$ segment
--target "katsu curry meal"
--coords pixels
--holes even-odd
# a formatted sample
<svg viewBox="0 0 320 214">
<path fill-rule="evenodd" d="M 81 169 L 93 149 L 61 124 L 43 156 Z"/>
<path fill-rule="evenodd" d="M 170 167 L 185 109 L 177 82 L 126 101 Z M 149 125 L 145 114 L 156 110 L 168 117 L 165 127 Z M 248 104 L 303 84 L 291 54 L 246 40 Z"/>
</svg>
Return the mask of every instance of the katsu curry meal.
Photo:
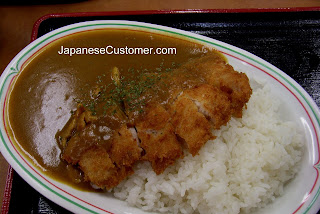
<svg viewBox="0 0 320 214">
<path fill-rule="evenodd" d="M 191 39 L 135 30 L 113 29 L 105 29 L 77 33 L 52 42 L 44 48 L 27 63 L 14 81 L 8 101 L 8 121 L 11 133 L 19 147 L 34 164 L 50 177 L 85 191 L 102 191 L 143 210 L 164 213 L 230 213 L 251 212 L 270 203 L 284 192 L 285 184 L 295 176 L 299 169 L 296 165 L 301 159 L 303 151 L 303 140 L 295 123 L 281 119 L 278 111 L 282 101 L 270 92 L 270 86 L 253 79 L 247 71 L 236 71 L 221 53 L 206 45 Z"/>
</svg>

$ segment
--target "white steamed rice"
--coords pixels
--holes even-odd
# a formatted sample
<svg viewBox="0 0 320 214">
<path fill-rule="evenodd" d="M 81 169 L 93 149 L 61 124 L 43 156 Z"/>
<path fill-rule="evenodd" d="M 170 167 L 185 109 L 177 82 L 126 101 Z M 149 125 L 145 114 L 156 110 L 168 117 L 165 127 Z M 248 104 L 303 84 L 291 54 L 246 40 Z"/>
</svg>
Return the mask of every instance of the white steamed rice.
<svg viewBox="0 0 320 214">
<path fill-rule="evenodd" d="M 148 162 L 139 163 L 135 168 L 135 174 L 112 190 L 115 197 L 126 201 L 129 205 L 138 207 L 144 210 L 165 213 L 211 213 L 215 214 L 247 212 L 265 206 L 283 193 L 284 184 L 295 176 L 299 167 L 294 167 L 301 159 L 303 147 L 302 137 L 298 132 L 295 123 L 283 121 L 280 117 L 278 111 L 281 102 L 274 98 L 266 85 L 254 90 L 241 119 L 232 118 L 227 125 L 213 132 L 217 139 L 208 141 L 197 156 L 193 157 L 187 153 L 184 159 L 178 160 L 176 164 L 168 168 L 160 175 L 156 175 Z"/>
</svg>

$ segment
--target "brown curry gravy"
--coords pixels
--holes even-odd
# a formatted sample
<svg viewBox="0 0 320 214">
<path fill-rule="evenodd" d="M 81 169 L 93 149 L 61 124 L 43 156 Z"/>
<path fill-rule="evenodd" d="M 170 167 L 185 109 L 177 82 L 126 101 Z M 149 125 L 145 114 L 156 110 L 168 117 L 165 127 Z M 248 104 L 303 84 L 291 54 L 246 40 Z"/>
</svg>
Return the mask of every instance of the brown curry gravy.
<svg viewBox="0 0 320 214">
<path fill-rule="evenodd" d="M 60 159 L 61 150 L 55 138 L 56 133 L 64 127 L 71 115 L 71 111 L 76 109 L 78 100 L 90 100 L 90 91 L 97 83 L 106 84 L 112 83 L 110 72 L 115 65 L 119 69 L 122 76 L 128 79 L 133 78 L 132 70 L 151 72 L 161 69 L 173 69 L 179 65 L 193 58 L 199 57 L 209 52 L 215 52 L 202 45 L 179 38 L 137 31 L 117 30 L 99 30 L 78 33 L 58 40 L 48 46 L 25 66 L 16 79 L 10 95 L 8 106 L 8 118 L 13 137 L 26 155 L 30 159 L 45 173 L 57 180 L 64 182 L 82 189 L 88 189 L 88 184 L 80 184 L 74 185 L 66 171 L 66 163 Z M 95 55 L 59 55 L 60 47 L 105 47 L 109 45 L 116 47 L 175 47 L 177 51 L 176 55 Z M 202 80 L 197 79 L 197 74 L 181 74 L 181 80 L 187 76 L 192 78 L 193 85 Z M 159 102 L 163 102 L 166 98 L 159 96 Z M 162 87 L 164 94 L 167 87 Z"/>
</svg>

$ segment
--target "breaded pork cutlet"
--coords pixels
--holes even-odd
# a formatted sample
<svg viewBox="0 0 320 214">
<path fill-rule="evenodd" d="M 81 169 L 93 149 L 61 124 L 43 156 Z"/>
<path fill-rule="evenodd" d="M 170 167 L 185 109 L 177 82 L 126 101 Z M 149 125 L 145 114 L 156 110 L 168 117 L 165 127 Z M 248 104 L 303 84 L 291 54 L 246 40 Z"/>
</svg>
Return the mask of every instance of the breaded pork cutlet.
<svg viewBox="0 0 320 214">
<path fill-rule="evenodd" d="M 111 148 L 109 153 L 112 160 L 113 161 L 119 166 L 131 166 L 137 161 L 141 158 L 142 149 L 139 146 L 139 140 L 136 131 L 133 127 L 129 129 L 125 123 L 113 136 Z"/>
<path fill-rule="evenodd" d="M 97 135 L 93 134 L 95 129 L 93 122 L 97 120 L 97 117 L 94 116 L 81 105 L 79 105 L 74 113 L 65 126 L 61 131 L 57 133 L 59 137 L 59 142 L 62 148 L 63 148 L 63 152 L 61 157 L 70 164 L 74 165 L 78 164 L 79 161 L 82 154 L 91 147 L 99 144 L 99 140 Z"/>
<path fill-rule="evenodd" d="M 99 140 L 97 136 L 92 134 L 91 135 L 94 125 L 90 124 L 76 133 L 75 134 L 74 136 L 70 137 L 70 140 L 68 140 L 66 145 L 63 150 L 62 156 L 61 157 L 70 164 L 74 165 L 78 164 L 83 153 L 90 149 L 92 147 L 99 145 Z"/>
<path fill-rule="evenodd" d="M 230 99 L 231 105 L 232 115 L 236 117 L 241 117 L 243 108 L 249 100 L 252 93 L 252 90 L 250 86 L 248 77 L 243 73 L 238 72 L 234 70 L 232 66 L 227 63 L 218 53 L 214 53 L 190 61 L 179 68 L 187 71 L 188 72 L 197 72 L 205 78 L 207 83 L 218 88 Z"/>
<path fill-rule="evenodd" d="M 147 104 L 145 112 L 141 121 L 137 122 L 136 127 L 138 132 L 138 136 L 141 141 L 141 146 L 144 150 L 145 154 L 142 158 L 142 160 L 146 160 L 150 162 L 154 171 L 158 174 L 160 174 L 170 165 L 174 164 L 175 161 L 183 156 L 182 148 L 174 132 L 174 128 L 170 122 L 170 116 L 168 112 L 160 105 L 156 104 Z"/>
<path fill-rule="evenodd" d="M 179 136 L 181 140 L 185 142 L 190 153 L 194 156 L 198 153 L 202 146 L 209 140 L 214 138 L 211 132 L 212 128 L 216 129 L 227 123 L 231 116 L 230 107 L 230 103 L 227 97 L 223 93 L 219 93 L 219 90 L 214 87 L 207 84 L 204 84 L 184 91 L 178 97 L 171 107 L 172 123 L 175 128 L 175 133 Z"/>
<path fill-rule="evenodd" d="M 215 138 L 212 133 L 212 129 L 218 129 L 229 121 L 231 116 L 242 117 L 242 112 L 252 93 L 248 78 L 245 74 L 237 72 L 217 53 L 192 60 L 169 73 L 161 74 L 157 80 L 161 80 L 158 85 L 147 85 L 152 93 L 130 85 L 129 89 L 134 91 L 135 99 L 120 99 L 126 92 L 130 94 L 122 85 L 119 70 L 114 69 L 117 79 L 115 83 L 119 104 L 113 98 L 109 103 L 113 103 L 107 115 L 97 118 L 82 106 L 78 106 L 77 110 L 63 129 L 58 135 L 60 144 L 63 148 L 62 158 L 68 163 L 80 168 L 84 174 L 84 179 L 100 188 L 110 189 L 116 186 L 127 177 L 133 173 L 134 164 L 139 161 L 149 161 L 155 173 L 160 174 L 169 166 L 175 163 L 177 159 L 183 158 L 183 145 L 185 145 L 190 153 L 195 156 L 207 141 Z M 138 108 L 142 107 L 139 112 L 131 110 L 129 101 L 139 104 Z M 103 137 L 96 132 L 101 128 L 109 131 L 107 137 Z M 165 87 L 160 95 L 156 93 L 161 87 Z M 151 99 L 143 105 L 147 96 Z M 152 100 L 152 96 L 159 99 Z M 145 84 L 139 82 L 140 86 Z"/>
<path fill-rule="evenodd" d="M 118 129 L 108 134 L 112 137 L 106 139 L 102 137 L 97 126 L 101 125 L 95 120 L 85 121 L 85 118 L 95 118 L 89 115 L 90 112 L 84 109 L 83 106 L 78 106 L 77 111 L 75 112 L 66 126 L 59 134 L 64 146 L 61 158 L 69 164 L 80 167 L 84 174 L 84 180 L 90 182 L 100 188 L 104 188 L 109 189 L 117 185 L 129 175 L 133 174 L 133 170 L 132 167 L 135 162 L 140 159 L 142 150 L 137 143 L 136 133 L 132 132 L 125 124 Z M 108 121 L 112 120 L 112 117 L 108 117 Z M 107 123 L 103 125 L 107 128 Z M 116 123 L 116 119 L 113 123 Z M 107 130 L 111 130 L 108 127 Z"/>
<path fill-rule="evenodd" d="M 198 154 L 198 152 L 205 142 L 213 138 L 211 131 L 211 127 L 209 122 L 202 113 L 198 112 L 198 108 L 194 102 L 186 96 L 180 95 L 177 99 L 172 106 L 171 110 L 172 114 L 172 123 L 174 127 L 175 133 L 179 137 L 181 141 L 185 142 L 190 153 L 194 156 Z"/>
<path fill-rule="evenodd" d="M 203 84 L 187 90 L 182 94 L 194 102 L 198 108 L 198 111 L 204 115 L 210 122 L 213 129 L 219 129 L 221 126 L 226 124 L 230 120 L 232 112 L 231 111 L 231 104 L 227 96 L 223 93 L 217 88 L 209 84 Z"/>
<path fill-rule="evenodd" d="M 108 153 L 104 148 L 100 147 L 93 147 L 88 150 L 82 154 L 79 163 L 80 168 L 84 173 L 84 179 L 89 182 L 100 188 L 105 189 L 103 188 L 110 189 L 116 186 L 123 180 L 127 177 L 134 173 L 131 167 L 121 166 L 116 166 L 111 159 Z"/>
</svg>

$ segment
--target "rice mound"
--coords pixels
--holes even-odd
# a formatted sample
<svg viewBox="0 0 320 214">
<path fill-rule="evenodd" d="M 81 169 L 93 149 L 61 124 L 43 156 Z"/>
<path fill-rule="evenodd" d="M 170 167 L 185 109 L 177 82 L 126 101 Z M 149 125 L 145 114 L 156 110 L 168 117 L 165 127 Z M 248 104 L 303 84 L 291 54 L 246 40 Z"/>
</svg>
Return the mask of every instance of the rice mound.
<svg viewBox="0 0 320 214">
<path fill-rule="evenodd" d="M 210 213 L 214 214 L 229 213 L 248 213 L 269 203 L 282 194 L 285 183 L 294 177 L 299 168 L 294 166 L 301 160 L 303 149 L 302 136 L 299 134 L 295 123 L 281 120 L 278 110 L 281 102 L 272 96 L 270 90 L 267 86 L 262 86 L 254 90 L 241 119 L 233 118 L 224 126 L 214 132 L 216 139 L 212 141 L 208 141 L 195 157 L 185 152 L 185 159 L 178 160 L 176 164 L 168 168 L 160 175 L 156 175 L 148 162 L 139 163 L 135 168 L 135 173 L 112 190 L 115 197 L 126 201 L 129 205 L 138 207 L 144 210 L 165 213 Z"/>
</svg>

